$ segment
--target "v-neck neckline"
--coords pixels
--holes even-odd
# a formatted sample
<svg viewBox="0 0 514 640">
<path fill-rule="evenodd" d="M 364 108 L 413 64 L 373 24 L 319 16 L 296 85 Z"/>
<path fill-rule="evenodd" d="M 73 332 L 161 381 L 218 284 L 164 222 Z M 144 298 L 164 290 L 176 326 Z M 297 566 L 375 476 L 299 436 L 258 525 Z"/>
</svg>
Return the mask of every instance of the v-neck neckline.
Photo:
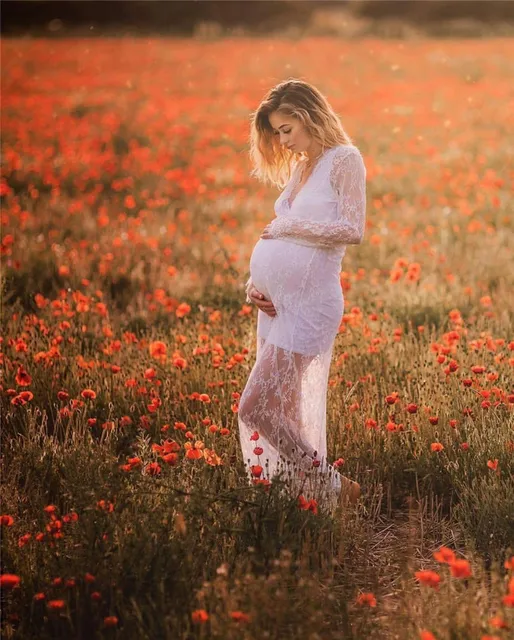
<svg viewBox="0 0 514 640">
<path fill-rule="evenodd" d="M 291 209 L 295 201 L 302 191 L 307 185 L 309 181 L 319 166 L 321 162 L 330 150 L 336 147 L 329 147 L 318 159 L 307 179 L 295 195 L 292 201 L 289 200 L 291 194 L 294 190 L 298 183 L 295 179 L 291 189 L 285 199 L 287 205 L 289 210 Z M 298 169 L 300 163 L 298 163 L 294 169 Z"/>
</svg>

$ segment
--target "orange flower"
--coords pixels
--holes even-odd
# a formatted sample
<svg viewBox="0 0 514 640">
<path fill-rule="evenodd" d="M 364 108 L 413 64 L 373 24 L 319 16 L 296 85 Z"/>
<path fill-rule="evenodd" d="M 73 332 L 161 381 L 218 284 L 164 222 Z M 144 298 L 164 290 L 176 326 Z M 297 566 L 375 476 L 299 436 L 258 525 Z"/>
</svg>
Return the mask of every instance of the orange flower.
<svg viewBox="0 0 514 640">
<path fill-rule="evenodd" d="M 16 383 L 20 386 L 28 386 L 31 384 L 32 380 L 31 376 L 27 373 L 22 365 L 21 364 L 18 368 L 16 378 Z"/>
<path fill-rule="evenodd" d="M 167 454 L 162 455 L 162 461 L 171 466 L 173 466 L 177 464 L 178 460 L 178 454 L 176 453 L 172 452 Z"/>
<path fill-rule="evenodd" d="M 32 535 L 31 533 L 27 533 L 19 537 L 18 542 L 18 547 L 21 548 L 26 545 L 29 541 L 31 539 Z"/>
<path fill-rule="evenodd" d="M 493 628 L 504 629 L 508 630 L 509 629 L 509 625 L 499 616 L 495 616 L 489 619 L 489 625 L 493 627 Z"/>
<path fill-rule="evenodd" d="M 399 257 L 395 260 L 394 267 L 394 268 L 398 268 L 400 269 L 408 266 L 409 262 L 407 258 L 405 257 Z"/>
<path fill-rule="evenodd" d="M 476 374 L 480 374 L 485 372 L 485 367 L 481 365 L 475 365 L 471 367 L 471 371 Z"/>
<path fill-rule="evenodd" d="M 0 518 L 0 526 L 5 526 L 9 527 L 13 525 L 14 521 L 13 517 L 9 515 L 1 515 Z"/>
<path fill-rule="evenodd" d="M 438 573 L 430 570 L 423 570 L 415 572 L 415 577 L 421 584 L 432 587 L 436 590 L 438 589 L 441 579 Z"/>
<path fill-rule="evenodd" d="M 514 607 L 514 593 L 511 593 L 506 595 L 502 598 L 503 605 L 510 607 Z"/>
<path fill-rule="evenodd" d="M 203 457 L 203 453 L 201 449 L 194 447 L 190 447 L 192 448 L 188 448 L 186 454 L 186 458 L 194 460 L 197 460 Z"/>
<path fill-rule="evenodd" d="M 308 509 L 306 509 L 312 512 L 316 515 L 317 515 L 318 511 L 318 504 L 316 500 L 315 499 L 311 499 L 309 502 Z"/>
<path fill-rule="evenodd" d="M 85 399 L 89 399 L 93 400 L 96 399 L 97 395 L 95 391 L 91 389 L 85 389 L 81 392 L 81 396 Z"/>
<path fill-rule="evenodd" d="M 146 465 L 145 469 L 145 473 L 148 475 L 158 475 L 161 473 L 161 469 L 160 465 L 156 462 L 153 462 Z"/>
<path fill-rule="evenodd" d="M 152 341 L 149 346 L 149 350 L 151 357 L 158 357 L 165 356 L 167 352 L 167 347 L 165 343 L 161 341 Z"/>
<path fill-rule="evenodd" d="M 212 466 L 216 466 L 221 465 L 223 464 L 222 459 L 217 455 L 213 449 L 204 448 L 204 457 L 206 462 Z"/>
<path fill-rule="evenodd" d="M 514 570 L 514 556 L 511 556 L 510 558 L 505 561 L 504 566 L 507 569 Z"/>
<path fill-rule="evenodd" d="M 237 622 L 245 622 L 245 623 L 250 621 L 250 616 L 247 614 L 240 611 L 234 611 L 230 613 L 232 620 L 233 620 Z"/>
<path fill-rule="evenodd" d="M 181 318 L 188 314 L 190 312 L 191 308 L 187 303 L 181 303 L 177 308 L 175 313 L 177 318 Z"/>
<path fill-rule="evenodd" d="M 366 593 L 362 593 L 356 598 L 356 603 L 360 605 L 366 605 L 370 607 L 376 607 L 376 599 L 373 593 L 369 592 L 364 592 Z"/>
<path fill-rule="evenodd" d="M 420 640 L 436 640 L 436 637 L 430 632 L 426 630 L 422 630 L 420 633 Z"/>
<path fill-rule="evenodd" d="M 115 616 L 108 616 L 104 618 L 104 626 L 107 627 L 114 627 L 118 625 L 118 618 Z"/>
<path fill-rule="evenodd" d="M 97 508 L 102 510 L 108 513 L 112 513 L 114 511 L 115 507 L 113 503 L 114 502 L 107 501 L 102 499 L 102 500 L 97 501 Z"/>
<path fill-rule="evenodd" d="M 496 471 L 498 466 L 498 459 L 493 459 L 495 460 L 488 460 L 487 463 L 487 467 L 492 470 Z"/>
<path fill-rule="evenodd" d="M 443 450 L 444 448 L 442 444 L 438 442 L 435 442 L 431 444 L 431 451 L 434 452 L 439 452 Z"/>
<path fill-rule="evenodd" d="M 315 499 L 307 500 L 301 494 L 298 498 L 298 507 L 302 510 L 307 510 L 311 511 L 315 514 L 319 513 L 318 512 L 318 505 Z"/>
<path fill-rule="evenodd" d="M 261 475 L 263 471 L 263 467 L 260 465 L 253 465 L 252 464 L 251 469 L 252 476 L 259 478 Z"/>
<path fill-rule="evenodd" d="M 369 419 L 366 419 L 365 424 L 366 428 L 371 429 L 377 429 L 378 425 L 377 421 L 371 418 L 367 418 Z"/>
<path fill-rule="evenodd" d="M 165 453 L 176 452 L 180 451 L 180 447 L 179 443 L 173 440 L 168 439 L 163 442 L 163 450 Z"/>
<path fill-rule="evenodd" d="M 449 563 L 451 575 L 457 578 L 469 578 L 472 574 L 471 567 L 468 561 L 464 559 L 457 559 L 450 563 Z"/>
<path fill-rule="evenodd" d="M 438 562 L 450 564 L 452 562 L 456 559 L 455 553 L 450 549 L 442 545 L 438 551 L 434 552 L 433 556 Z"/>
<path fill-rule="evenodd" d="M 173 360 L 173 365 L 179 369 L 183 369 L 187 367 L 187 362 L 184 358 L 180 357 L 175 357 Z"/>
<path fill-rule="evenodd" d="M 65 601 L 63 600 L 55 599 L 57 600 L 52 600 L 48 601 L 47 605 L 48 607 L 51 611 L 61 611 L 65 606 Z"/>
<path fill-rule="evenodd" d="M 251 481 L 253 485 L 261 485 L 263 486 L 265 491 L 268 491 L 270 486 L 271 486 L 271 482 L 266 478 L 255 478 Z"/>
<path fill-rule="evenodd" d="M 209 618 L 209 616 L 207 612 L 203 609 L 199 609 L 194 611 L 193 611 L 191 615 L 193 623 L 197 624 L 201 624 L 206 622 Z"/>
<path fill-rule="evenodd" d="M 20 577 L 14 574 L 2 574 L 0 577 L 0 587 L 3 589 L 12 589 L 18 586 L 20 582 Z"/>
<path fill-rule="evenodd" d="M 245 304 L 243 304 L 239 312 L 238 311 L 238 316 L 243 317 L 241 316 L 249 315 L 251 314 L 253 310 L 252 306 Z"/>
</svg>

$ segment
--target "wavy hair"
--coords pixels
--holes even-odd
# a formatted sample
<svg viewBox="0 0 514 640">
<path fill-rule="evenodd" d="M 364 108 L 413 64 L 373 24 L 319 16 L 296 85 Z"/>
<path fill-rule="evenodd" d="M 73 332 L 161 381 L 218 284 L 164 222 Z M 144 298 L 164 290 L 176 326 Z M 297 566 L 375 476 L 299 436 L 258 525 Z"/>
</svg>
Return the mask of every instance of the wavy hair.
<svg viewBox="0 0 514 640">
<path fill-rule="evenodd" d="M 296 153 L 282 147 L 278 141 L 269 120 L 269 115 L 276 110 L 285 116 L 297 118 L 305 127 L 309 135 L 324 148 L 340 145 L 353 144 L 351 139 L 344 129 L 339 118 L 321 92 L 308 82 L 297 79 L 288 79 L 270 89 L 255 111 L 251 115 L 250 148 L 249 154 L 254 168 L 249 174 L 263 182 L 283 188 L 290 178 L 293 166 L 293 159 L 302 157 L 303 153 Z"/>
</svg>

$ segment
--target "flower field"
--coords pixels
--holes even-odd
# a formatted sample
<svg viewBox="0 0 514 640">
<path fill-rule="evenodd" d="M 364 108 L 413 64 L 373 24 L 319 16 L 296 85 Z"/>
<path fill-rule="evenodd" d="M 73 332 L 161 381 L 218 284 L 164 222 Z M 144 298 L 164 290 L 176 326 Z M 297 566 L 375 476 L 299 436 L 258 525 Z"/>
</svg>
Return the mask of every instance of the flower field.
<svg viewBox="0 0 514 640">
<path fill-rule="evenodd" d="M 2 637 L 36 639 L 293 639 L 506 640 L 514 630 L 514 259 L 513 178 L 514 42 L 510 40 L 344 40 L 310 37 L 298 41 L 273 37 L 206 40 L 161 38 L 3 39 L 1 222 L 2 360 L 2 505 L 0 511 Z M 248 155 L 250 114 L 270 87 L 289 76 L 311 81 L 327 96 L 365 160 L 368 180 L 367 225 L 363 244 L 349 247 L 340 272 L 346 307 L 334 350 L 329 385 L 327 424 L 330 461 L 363 486 L 358 506 L 330 511 L 323 502 L 287 494 L 283 479 L 268 481 L 260 458 L 251 484 L 246 479 L 237 431 L 238 401 L 254 361 L 256 309 L 244 302 L 251 249 L 272 217 L 278 191 L 254 181 Z"/>
</svg>

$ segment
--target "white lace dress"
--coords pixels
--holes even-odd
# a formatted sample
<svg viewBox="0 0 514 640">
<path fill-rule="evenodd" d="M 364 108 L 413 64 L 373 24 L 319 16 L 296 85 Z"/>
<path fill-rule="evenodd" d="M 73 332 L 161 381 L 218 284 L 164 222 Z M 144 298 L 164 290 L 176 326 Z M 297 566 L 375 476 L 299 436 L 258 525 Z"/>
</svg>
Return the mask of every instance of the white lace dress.
<svg viewBox="0 0 514 640">
<path fill-rule="evenodd" d="M 289 181 L 275 203 L 276 216 L 271 225 L 272 239 L 260 239 L 255 246 L 250 261 L 250 278 L 246 285 L 247 292 L 251 283 L 273 303 L 277 313 L 273 318 L 258 310 L 256 360 L 240 399 L 238 413 L 240 443 L 250 480 L 260 476 L 269 479 L 282 470 L 289 486 L 300 489 L 307 499 L 337 498 L 341 487 L 341 476 L 327 461 L 326 422 L 326 404 L 328 379 L 333 346 L 343 316 L 344 302 L 340 280 L 341 262 L 348 244 L 361 244 L 364 235 L 366 203 L 366 169 L 359 149 L 352 145 L 341 145 L 325 150 L 304 185 L 299 188 L 303 160 L 296 162 Z"/>
</svg>

